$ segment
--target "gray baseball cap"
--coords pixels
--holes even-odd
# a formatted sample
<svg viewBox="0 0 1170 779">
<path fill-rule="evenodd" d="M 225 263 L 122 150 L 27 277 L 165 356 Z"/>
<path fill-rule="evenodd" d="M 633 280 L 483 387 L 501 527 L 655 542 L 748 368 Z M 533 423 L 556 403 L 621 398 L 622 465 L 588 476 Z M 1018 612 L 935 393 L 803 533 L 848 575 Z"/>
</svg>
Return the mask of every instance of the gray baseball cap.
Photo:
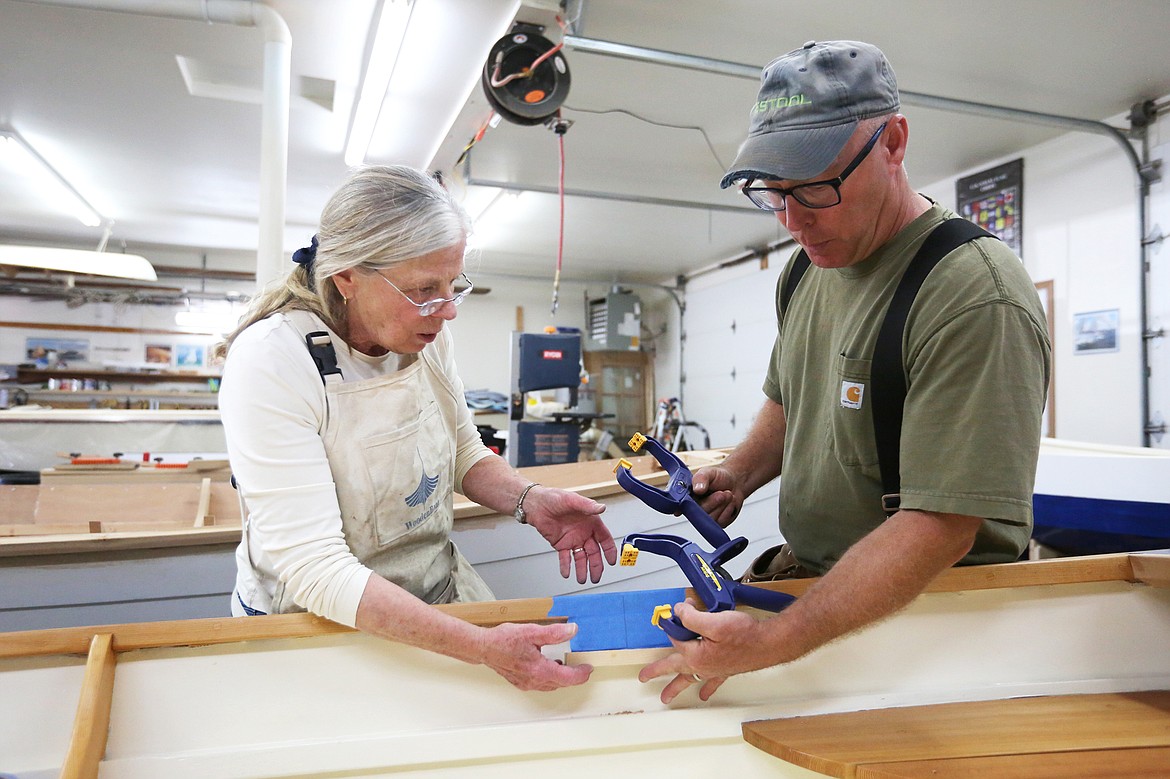
<svg viewBox="0 0 1170 779">
<path fill-rule="evenodd" d="M 751 110 L 749 133 L 721 184 L 723 189 L 741 180 L 756 178 L 799 180 L 810 179 L 825 171 L 845 146 L 861 119 L 895 113 L 900 105 L 895 73 L 883 53 L 873 45 L 854 41 L 811 42 L 776 59 L 763 69 L 758 97 Z"/>
</svg>

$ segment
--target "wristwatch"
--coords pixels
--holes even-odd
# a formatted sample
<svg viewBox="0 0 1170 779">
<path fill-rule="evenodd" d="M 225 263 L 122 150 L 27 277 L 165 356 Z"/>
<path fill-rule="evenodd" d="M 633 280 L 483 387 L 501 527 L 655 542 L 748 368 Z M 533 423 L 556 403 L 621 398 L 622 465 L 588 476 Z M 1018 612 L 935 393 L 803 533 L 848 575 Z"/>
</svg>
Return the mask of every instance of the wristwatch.
<svg viewBox="0 0 1170 779">
<path fill-rule="evenodd" d="M 534 487 L 539 486 L 536 482 L 527 485 L 522 491 L 518 497 L 514 512 L 514 516 L 517 522 L 521 524 L 527 524 L 526 512 L 523 506 L 524 501 L 529 491 Z"/>
</svg>

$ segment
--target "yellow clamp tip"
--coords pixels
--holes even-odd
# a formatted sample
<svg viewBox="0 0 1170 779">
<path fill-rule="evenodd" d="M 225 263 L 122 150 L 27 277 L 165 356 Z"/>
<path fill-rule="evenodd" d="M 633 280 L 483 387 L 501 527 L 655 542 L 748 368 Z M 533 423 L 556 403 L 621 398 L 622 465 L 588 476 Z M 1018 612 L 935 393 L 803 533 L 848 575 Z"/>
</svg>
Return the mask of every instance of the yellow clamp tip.
<svg viewBox="0 0 1170 779">
<path fill-rule="evenodd" d="M 661 604 L 663 605 L 656 606 L 653 611 L 651 621 L 655 627 L 659 626 L 659 622 L 664 619 L 669 620 L 672 616 L 672 610 L 670 604 Z"/>
<path fill-rule="evenodd" d="M 628 443 L 630 447 L 634 452 L 638 452 L 643 444 L 647 441 L 646 436 L 637 431 L 631 438 Z"/>
<path fill-rule="evenodd" d="M 632 468 L 632 463 L 624 458 L 620 458 L 613 471 L 616 474 L 619 468 L 624 468 L 628 470 Z"/>
<path fill-rule="evenodd" d="M 631 544 L 627 543 L 622 546 L 623 547 L 619 562 L 619 565 L 624 566 L 635 566 L 637 559 L 639 550 Z"/>
</svg>

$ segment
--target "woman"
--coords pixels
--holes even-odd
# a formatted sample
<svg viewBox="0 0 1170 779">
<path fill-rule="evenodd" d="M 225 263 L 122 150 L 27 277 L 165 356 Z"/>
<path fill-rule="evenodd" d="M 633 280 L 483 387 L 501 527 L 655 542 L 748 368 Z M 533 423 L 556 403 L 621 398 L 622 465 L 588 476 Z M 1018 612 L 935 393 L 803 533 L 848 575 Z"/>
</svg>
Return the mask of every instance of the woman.
<svg viewBox="0 0 1170 779">
<path fill-rule="evenodd" d="M 599 516 L 605 506 L 573 493 L 531 484 L 483 445 L 466 406 L 446 322 L 471 288 L 463 269 L 469 218 L 452 196 L 429 175 L 407 167 L 368 167 L 355 170 L 326 205 L 313 244 L 293 255 L 297 265 L 282 286 L 260 295 L 239 329 L 228 338 L 220 401 L 231 466 L 249 516 L 237 555 L 238 573 L 232 606 L 236 615 L 308 610 L 369 633 L 490 667 L 520 689 L 550 690 L 587 681 L 590 667 L 569 668 L 544 658 L 539 648 L 569 640 L 576 626 L 503 624 L 488 630 L 449 616 L 427 604 L 492 599 L 490 590 L 451 541 L 454 491 L 534 526 L 558 552 L 562 577 L 575 566 L 578 582 L 600 580 L 604 559 L 616 563 L 615 542 Z"/>
</svg>

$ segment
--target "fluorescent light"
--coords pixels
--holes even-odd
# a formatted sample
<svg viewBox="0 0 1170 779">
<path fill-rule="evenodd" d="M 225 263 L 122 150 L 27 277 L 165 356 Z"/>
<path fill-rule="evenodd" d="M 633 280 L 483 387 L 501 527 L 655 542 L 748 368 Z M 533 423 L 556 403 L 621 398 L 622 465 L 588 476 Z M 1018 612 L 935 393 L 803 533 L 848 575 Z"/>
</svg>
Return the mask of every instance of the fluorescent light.
<svg viewBox="0 0 1170 779">
<path fill-rule="evenodd" d="M 0 245 L 0 265 L 35 268 L 58 271 L 67 273 L 106 276 L 139 280 L 156 281 L 157 277 L 152 264 L 142 256 L 129 254 L 43 247 L 11 245 Z"/>
<path fill-rule="evenodd" d="M 104 220 L 95 208 L 43 157 L 16 131 L 10 128 L 0 128 L 0 151 L 6 164 L 22 171 L 27 175 L 38 177 L 51 184 L 68 196 L 72 211 L 84 226 L 95 227 L 100 226 Z"/>
<path fill-rule="evenodd" d="M 511 2 L 499 2 L 500 10 L 495 26 L 488 25 L 486 37 L 479 33 L 476 41 L 465 44 L 473 54 L 478 53 L 478 58 L 474 60 L 474 67 L 467 67 L 462 86 L 454 91 L 455 100 L 449 103 L 446 116 L 439 115 L 438 131 L 433 134 L 433 143 L 425 154 L 424 166 L 429 166 L 474 90 L 480 82 L 483 66 L 493 45 L 508 32 L 521 5 L 521 0 Z M 436 26 L 431 30 L 423 32 L 421 36 L 440 35 L 454 23 L 459 23 L 454 19 L 441 19 L 435 18 Z"/>
<path fill-rule="evenodd" d="M 355 107 L 344 154 L 344 161 L 349 166 L 354 166 L 362 163 L 379 117 L 389 84 L 395 68 L 414 4 L 412 0 L 382 0 L 377 10 L 374 37 L 369 49 L 366 67 L 361 83 L 360 94 Z"/>
<path fill-rule="evenodd" d="M 429 0 L 416 3 L 397 59 L 403 65 L 394 69 L 368 153 L 371 158 L 423 168 L 430 166 L 437 152 L 479 81 L 484 64 L 493 45 L 510 30 L 521 0 Z"/>
</svg>

